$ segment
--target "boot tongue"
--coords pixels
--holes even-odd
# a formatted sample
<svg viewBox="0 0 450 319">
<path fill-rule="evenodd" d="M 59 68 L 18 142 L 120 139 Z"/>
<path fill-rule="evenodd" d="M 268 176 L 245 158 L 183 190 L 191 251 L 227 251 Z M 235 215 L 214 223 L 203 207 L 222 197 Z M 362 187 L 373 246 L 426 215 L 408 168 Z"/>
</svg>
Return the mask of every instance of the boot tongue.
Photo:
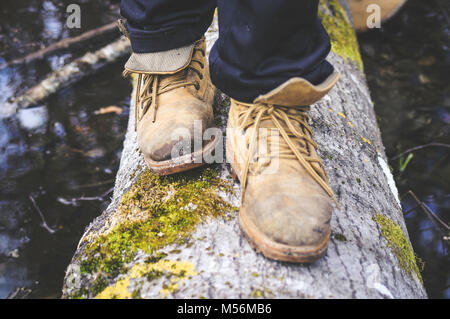
<svg viewBox="0 0 450 319">
<path fill-rule="evenodd" d="M 263 146 L 258 148 L 258 169 L 261 169 L 261 166 L 266 166 L 270 164 L 271 158 L 277 152 L 286 151 L 292 152 L 287 143 L 279 133 L 278 137 L 278 143 L 268 143 L 266 138 L 271 136 L 272 132 L 271 128 L 279 131 L 271 119 L 267 119 L 260 122 L 260 129 L 267 129 L 264 136 L 260 135 L 259 139 L 264 138 L 266 139 L 262 142 Z M 308 155 L 304 156 L 318 158 L 318 155 L 314 148 L 308 144 L 305 140 L 300 139 L 296 142 L 300 149 L 307 151 Z M 324 172 L 320 164 L 316 162 L 308 162 L 312 167 L 321 177 L 325 176 Z M 298 113 L 300 109 L 305 112 L 309 110 L 309 107 L 298 107 L 296 108 L 288 109 L 286 112 L 290 114 Z M 303 127 L 298 127 L 305 135 L 309 135 L 307 129 Z M 291 137 L 295 135 L 284 125 L 287 134 Z M 300 125 L 296 122 L 292 121 L 294 125 Z M 279 122 L 283 122 L 280 118 Z"/>
</svg>

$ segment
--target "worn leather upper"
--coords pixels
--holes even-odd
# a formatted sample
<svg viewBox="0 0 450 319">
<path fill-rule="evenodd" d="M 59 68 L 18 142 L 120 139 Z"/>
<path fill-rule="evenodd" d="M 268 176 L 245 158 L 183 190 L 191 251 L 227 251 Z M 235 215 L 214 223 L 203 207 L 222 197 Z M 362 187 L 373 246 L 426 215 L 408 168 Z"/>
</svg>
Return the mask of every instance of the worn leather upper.
<svg viewBox="0 0 450 319">
<path fill-rule="evenodd" d="M 254 123 L 260 111 L 262 120 L 258 127 L 273 129 L 275 133 L 280 132 L 271 117 L 275 110 L 282 110 L 296 126 L 306 139 L 293 138 L 288 125 L 286 125 L 286 131 L 297 144 L 307 162 L 318 177 L 328 186 L 328 179 L 314 145 L 306 140 L 312 140 L 310 130 L 307 126 L 306 111 L 310 108 L 300 107 L 306 103 L 314 103 L 329 91 L 337 79 L 338 75 L 334 75 L 321 86 L 314 86 L 304 80 L 291 80 L 264 96 L 260 97 L 251 105 L 232 100 L 229 116 L 227 133 L 228 143 L 227 154 L 243 186 L 243 211 L 255 226 L 268 237 L 277 243 L 294 246 L 318 245 L 329 235 L 333 204 L 333 198 L 310 174 L 291 151 L 283 137 L 277 134 L 278 139 L 270 139 L 270 144 L 265 140 L 267 135 L 258 134 L 258 142 L 265 147 L 259 147 L 252 154 L 247 176 L 245 176 L 245 165 L 256 125 L 243 125 L 247 109 L 253 105 L 261 105 L 251 116 L 254 120 L 246 123 Z M 279 108 L 279 102 L 299 107 Z M 277 121 L 284 125 L 283 116 L 277 116 Z M 297 115 L 302 121 L 298 122 L 292 119 Z"/>
<path fill-rule="evenodd" d="M 138 144 L 142 152 L 147 156 L 156 161 L 170 160 L 172 156 L 171 151 L 175 144 L 184 139 L 191 138 L 191 144 L 194 148 L 194 122 L 201 123 L 202 132 L 213 125 L 213 115 L 212 104 L 214 96 L 214 90 L 210 80 L 207 60 L 205 56 L 206 45 L 205 40 L 201 39 L 195 44 L 188 63 L 184 69 L 167 74 L 157 74 L 150 72 L 144 73 L 141 88 L 145 88 L 145 80 L 150 81 L 147 77 L 152 76 L 151 81 L 157 81 L 157 95 L 145 103 L 137 103 L 136 111 Z M 152 96 L 154 87 L 150 83 L 147 96 Z M 176 132 L 189 132 L 187 136 L 182 136 Z M 150 107 L 147 103 L 157 103 Z M 172 89 L 174 83 L 179 87 Z M 169 88 L 168 92 L 164 92 L 164 88 Z"/>
</svg>

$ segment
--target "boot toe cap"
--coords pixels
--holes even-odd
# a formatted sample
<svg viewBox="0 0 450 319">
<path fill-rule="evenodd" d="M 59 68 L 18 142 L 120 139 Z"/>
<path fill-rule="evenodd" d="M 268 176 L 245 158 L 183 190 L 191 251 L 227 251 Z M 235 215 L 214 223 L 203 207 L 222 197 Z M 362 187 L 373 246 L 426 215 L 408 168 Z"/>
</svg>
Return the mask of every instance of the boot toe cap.
<svg viewBox="0 0 450 319">
<path fill-rule="evenodd" d="M 206 128 L 210 127 L 212 120 L 205 114 L 199 114 L 195 111 L 185 112 L 181 111 L 170 114 L 157 113 L 157 121 L 153 122 L 148 119 L 144 119 L 139 123 L 138 130 L 138 144 L 143 154 L 155 161 L 163 161 L 172 159 L 184 154 L 191 152 L 197 144 L 202 145 L 202 140 L 195 141 L 196 137 L 202 139 L 203 133 Z M 194 136 L 196 132 L 201 132 L 198 137 Z"/>
<path fill-rule="evenodd" d="M 247 213 L 250 219 L 261 232 L 275 242 L 282 244 L 296 247 L 309 246 L 316 246 L 322 243 L 329 236 L 329 232 L 332 209 L 331 201 L 327 198 L 323 196 L 288 196 L 279 194 L 271 196 L 252 205 L 248 205 Z"/>
</svg>

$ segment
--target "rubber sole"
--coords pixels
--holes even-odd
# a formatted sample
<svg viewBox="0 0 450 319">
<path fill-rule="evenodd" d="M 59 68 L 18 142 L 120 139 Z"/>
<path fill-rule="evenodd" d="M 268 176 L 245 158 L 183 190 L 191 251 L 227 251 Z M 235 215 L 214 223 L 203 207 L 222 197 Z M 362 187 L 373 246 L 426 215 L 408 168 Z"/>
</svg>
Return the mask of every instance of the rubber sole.
<svg viewBox="0 0 450 319">
<path fill-rule="evenodd" d="M 244 206 L 241 206 L 239 213 L 238 222 L 240 229 L 252 248 L 266 257 L 274 260 L 293 263 L 311 263 L 323 257 L 327 250 L 330 238 L 331 231 L 330 227 L 328 230 L 322 241 L 316 245 L 300 246 L 294 246 L 277 243 L 271 239 L 261 231 L 258 228 L 248 217 Z M 232 170 L 232 177 L 240 180 L 238 173 L 239 169 L 239 165 L 231 148 L 229 139 L 227 139 L 227 156 L 228 160 L 231 164 Z M 233 168 L 235 165 L 237 169 Z"/>
<path fill-rule="evenodd" d="M 206 164 L 203 160 L 205 154 L 210 154 L 219 142 L 219 138 L 214 137 L 214 139 L 208 143 L 199 151 L 188 154 L 178 157 L 174 159 L 163 161 L 154 161 L 149 157 L 144 155 L 144 159 L 146 163 L 150 170 L 156 174 L 164 176 L 165 175 L 169 175 L 185 171 L 202 166 Z"/>
</svg>

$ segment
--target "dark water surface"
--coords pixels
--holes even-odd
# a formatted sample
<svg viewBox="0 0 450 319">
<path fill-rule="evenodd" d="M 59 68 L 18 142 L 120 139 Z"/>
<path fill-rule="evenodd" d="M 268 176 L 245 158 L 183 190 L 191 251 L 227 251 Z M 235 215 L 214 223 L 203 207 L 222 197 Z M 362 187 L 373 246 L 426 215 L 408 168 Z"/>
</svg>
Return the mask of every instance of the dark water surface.
<svg viewBox="0 0 450 319">
<path fill-rule="evenodd" d="M 99 196 L 111 189 L 119 163 L 123 140 L 128 118 L 128 104 L 131 86 L 121 75 L 123 60 L 85 81 L 61 91 L 43 105 L 21 112 L 14 118 L 0 122 L 0 178 L 2 182 L 0 190 L 0 298 L 5 298 L 19 287 L 25 286 L 31 289 L 19 292 L 21 296 L 45 298 L 55 298 L 60 296 L 64 272 L 86 225 L 104 209 L 108 202 L 109 194 L 98 200 L 70 201 L 74 198 Z M 65 7 L 73 1 L 2 1 L 0 5 L 0 63 L 37 50 L 41 47 L 67 37 L 77 35 L 115 20 L 118 10 L 118 1 L 85 1 L 82 5 L 82 28 L 69 30 L 65 26 Z M 43 61 L 26 66 L 16 67 L 0 71 L 0 105 L 12 95 L 39 82 L 47 73 L 86 51 L 86 48 L 80 48 L 79 52 L 62 52 Z M 110 106 L 117 106 L 123 113 L 95 114 L 96 110 Z M 31 201 L 30 196 L 34 199 L 51 230 L 44 228 L 39 213 Z M 93 49 L 98 48 L 101 43 L 93 43 Z"/>
<path fill-rule="evenodd" d="M 450 149 L 442 146 L 434 146 L 415 151 L 408 165 L 402 170 L 400 161 L 406 161 L 408 154 L 398 159 L 392 159 L 407 149 L 431 143 L 441 143 L 450 144 L 450 31 L 449 23 L 450 2 L 443 0 L 424 1 L 420 0 L 409 0 L 404 7 L 391 21 L 384 24 L 382 29 L 368 32 L 359 36 L 365 70 L 387 154 L 401 196 L 411 189 L 435 214 L 448 224 L 450 220 Z M 420 208 L 405 214 L 408 231 L 415 251 L 425 264 L 423 274 L 424 283 L 430 298 L 450 298 L 450 262 L 448 251 L 450 242 L 442 239 L 446 234 L 441 234 Z M 404 213 L 416 207 L 416 203 L 410 195 L 403 195 L 401 199 Z"/>
<path fill-rule="evenodd" d="M 60 296 L 64 271 L 71 258 L 85 226 L 106 207 L 111 189 L 119 161 L 128 115 L 128 102 L 131 89 L 129 82 L 121 77 L 122 61 L 79 84 L 61 91 L 42 105 L 20 113 L 11 119 L 0 121 L 0 299 L 16 293 L 16 297 L 41 298 L 56 298 Z M 450 102 L 449 83 L 450 65 L 448 15 L 448 6 L 445 2 L 410 0 L 401 13 L 381 29 L 360 36 L 365 67 L 388 156 L 391 158 L 411 147 L 432 142 L 449 143 Z M 119 1 L 78 1 L 82 9 L 82 30 L 68 30 L 65 26 L 65 7 L 73 1 L 49 0 L 1 0 L 0 5 L 0 64 L 31 52 L 59 40 L 111 22 L 117 17 Z M 390 162 L 401 194 L 411 189 L 443 219 L 449 222 L 449 148 L 431 147 L 417 152 L 401 174 L 398 159 Z M 442 235 L 419 209 L 406 215 L 408 229 L 416 252 L 425 262 L 423 276 L 430 297 L 450 298 L 449 260 Z M 78 51 L 62 52 L 43 61 L 29 65 L 0 70 L 0 105 L 10 97 L 39 82 L 47 73 L 86 51 L 85 47 Z M 95 114 L 96 110 L 108 106 L 116 106 L 123 109 L 122 113 Z M 411 198 L 405 196 L 402 201 L 405 211 L 415 205 Z M 102 196 L 102 200 L 73 200 L 71 199 Z M 43 227 L 40 210 L 48 227 Z M 90 49 L 98 48 L 101 43 L 94 43 Z"/>
</svg>

